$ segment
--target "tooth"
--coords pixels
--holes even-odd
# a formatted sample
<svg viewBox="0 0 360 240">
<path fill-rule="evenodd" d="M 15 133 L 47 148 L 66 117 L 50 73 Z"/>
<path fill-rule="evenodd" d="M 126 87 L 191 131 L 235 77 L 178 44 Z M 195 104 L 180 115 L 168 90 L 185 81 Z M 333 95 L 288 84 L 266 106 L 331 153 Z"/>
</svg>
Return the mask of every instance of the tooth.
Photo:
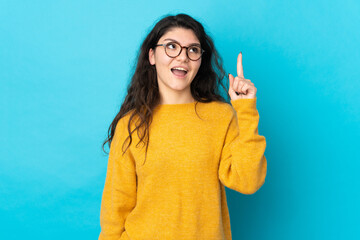
<svg viewBox="0 0 360 240">
<path fill-rule="evenodd" d="M 174 69 L 186 71 L 185 69 L 181 68 L 176 68 Z"/>
</svg>

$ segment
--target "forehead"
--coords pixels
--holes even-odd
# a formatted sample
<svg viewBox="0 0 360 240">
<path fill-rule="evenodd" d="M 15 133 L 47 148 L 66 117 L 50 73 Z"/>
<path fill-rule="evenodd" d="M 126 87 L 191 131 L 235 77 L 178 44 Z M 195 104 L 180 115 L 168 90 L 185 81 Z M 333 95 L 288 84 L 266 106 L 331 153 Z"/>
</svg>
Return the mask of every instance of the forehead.
<svg viewBox="0 0 360 240">
<path fill-rule="evenodd" d="M 177 41 L 183 45 L 186 45 L 196 43 L 200 44 L 200 42 L 193 31 L 189 29 L 179 28 L 174 28 L 172 29 L 171 29 L 162 36 L 159 40 L 160 41 L 162 41 L 166 39 L 172 39 Z"/>
</svg>

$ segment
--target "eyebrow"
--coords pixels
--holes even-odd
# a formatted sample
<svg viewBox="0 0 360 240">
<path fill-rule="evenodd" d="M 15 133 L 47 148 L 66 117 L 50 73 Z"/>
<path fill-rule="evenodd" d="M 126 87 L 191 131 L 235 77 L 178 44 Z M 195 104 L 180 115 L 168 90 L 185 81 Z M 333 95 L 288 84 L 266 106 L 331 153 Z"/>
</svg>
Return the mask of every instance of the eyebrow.
<svg viewBox="0 0 360 240">
<path fill-rule="evenodd" d="M 187 46 L 189 46 L 198 45 L 196 46 L 201 46 L 200 43 L 192 43 Z M 179 43 L 179 42 L 173 39 L 169 38 L 165 39 L 164 40 L 164 41 L 168 40 L 173 41 Z"/>
</svg>

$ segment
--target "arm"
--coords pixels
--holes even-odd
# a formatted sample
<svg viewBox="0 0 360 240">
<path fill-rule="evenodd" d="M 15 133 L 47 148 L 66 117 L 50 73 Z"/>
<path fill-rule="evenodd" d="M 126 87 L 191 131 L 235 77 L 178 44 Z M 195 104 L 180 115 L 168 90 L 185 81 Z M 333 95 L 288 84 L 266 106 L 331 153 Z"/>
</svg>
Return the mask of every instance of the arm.
<svg viewBox="0 0 360 240">
<path fill-rule="evenodd" d="M 264 155 L 266 144 L 265 137 L 258 134 L 258 129 L 259 115 L 256 106 L 256 98 L 251 98 L 249 99 L 242 99 L 232 100 L 231 103 L 235 111 L 229 124 L 225 141 L 221 155 L 219 167 L 219 179 L 227 187 L 244 194 L 253 194 L 262 186 L 265 180 L 267 169 L 267 161 Z"/>
<path fill-rule="evenodd" d="M 134 160 L 128 148 L 124 155 L 122 155 L 122 145 L 127 135 L 126 126 L 123 118 L 118 122 L 113 139 L 111 143 L 107 169 L 107 173 L 102 197 L 100 217 L 101 232 L 99 236 L 99 240 L 118 240 L 125 230 L 124 226 L 126 217 L 134 207 L 136 203 L 137 185 L 135 166 Z"/>
</svg>

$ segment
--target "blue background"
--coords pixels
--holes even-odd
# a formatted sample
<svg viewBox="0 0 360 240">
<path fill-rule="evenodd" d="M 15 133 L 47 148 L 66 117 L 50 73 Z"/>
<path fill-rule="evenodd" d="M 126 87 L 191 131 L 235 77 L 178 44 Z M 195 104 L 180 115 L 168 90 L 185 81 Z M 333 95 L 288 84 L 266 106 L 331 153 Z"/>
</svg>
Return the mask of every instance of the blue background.
<svg viewBox="0 0 360 240">
<path fill-rule="evenodd" d="M 124 96 L 134 60 L 141 43 L 156 21 L 168 13 L 175 14 L 183 12 L 191 15 L 203 24 L 223 58 L 226 70 L 236 76 L 236 62 L 238 53 L 242 51 L 245 78 L 250 79 L 257 88 L 257 104 L 260 115 L 259 133 L 267 138 L 266 156 L 268 161 L 267 181 L 255 195 L 244 195 L 227 188 L 233 239 L 359 239 L 359 173 L 360 80 L 360 27 L 360 2 L 355 0 L 319 1 L 269 1 L 263 0 L 241 1 L 122 1 L 35 1 L 0 0 L 0 221 L 1 239 L 97 239 L 100 229 L 99 220 L 101 196 L 105 180 L 107 157 L 100 148 L 108 127 L 116 113 Z"/>
</svg>

